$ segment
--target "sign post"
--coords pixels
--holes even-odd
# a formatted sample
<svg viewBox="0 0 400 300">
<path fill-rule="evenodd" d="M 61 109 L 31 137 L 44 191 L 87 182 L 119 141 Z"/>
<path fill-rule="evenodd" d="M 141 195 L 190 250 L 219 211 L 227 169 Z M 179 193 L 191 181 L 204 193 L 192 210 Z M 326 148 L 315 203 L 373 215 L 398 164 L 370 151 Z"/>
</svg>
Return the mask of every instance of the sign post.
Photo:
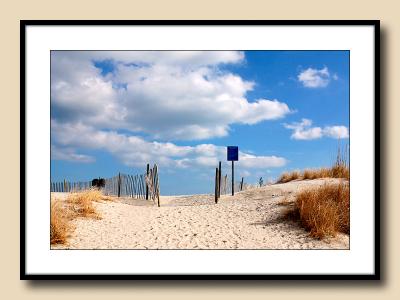
<svg viewBox="0 0 400 300">
<path fill-rule="evenodd" d="M 238 161 L 238 156 L 239 158 L 238 151 L 238 146 L 228 146 L 227 149 L 227 159 L 228 161 L 232 161 L 232 196 L 234 196 L 234 161 Z"/>
</svg>

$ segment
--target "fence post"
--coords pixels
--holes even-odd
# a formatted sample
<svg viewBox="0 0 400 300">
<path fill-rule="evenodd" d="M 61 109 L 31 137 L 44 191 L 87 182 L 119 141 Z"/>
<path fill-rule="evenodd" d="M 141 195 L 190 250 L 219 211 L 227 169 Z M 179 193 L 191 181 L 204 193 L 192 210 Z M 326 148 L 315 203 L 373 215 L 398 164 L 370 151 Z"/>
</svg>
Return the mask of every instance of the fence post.
<svg viewBox="0 0 400 300">
<path fill-rule="evenodd" d="M 158 207 L 160 207 L 160 188 L 159 184 L 158 169 L 157 165 L 155 163 L 154 168 L 156 179 L 157 184 L 156 185 L 157 197 L 158 203 Z"/>
<path fill-rule="evenodd" d="M 244 190 L 243 189 L 243 185 L 244 177 L 242 177 L 240 188 L 240 191 Z"/>
<path fill-rule="evenodd" d="M 120 197 L 121 185 L 121 178 L 120 173 L 119 171 L 118 178 L 118 197 Z"/>
<path fill-rule="evenodd" d="M 146 183 L 146 200 L 148 200 L 149 192 L 149 187 L 147 183 L 147 181 L 145 181 Z M 147 165 L 146 174 L 147 178 L 149 175 L 149 163 Z"/>
<path fill-rule="evenodd" d="M 221 194 L 221 161 L 219 161 L 218 179 L 218 198 L 220 198 Z"/>
<path fill-rule="evenodd" d="M 137 179 L 137 175 L 135 175 L 133 181 L 134 179 L 134 189 L 135 197 L 137 200 L 138 196 L 137 198 L 138 192 Z"/>
<path fill-rule="evenodd" d="M 220 169 L 216 168 L 215 179 L 215 201 L 216 205 L 218 203 L 219 187 L 219 170 Z"/>
<path fill-rule="evenodd" d="M 64 178 L 63 185 L 63 192 L 66 192 L 66 181 Z"/>
</svg>

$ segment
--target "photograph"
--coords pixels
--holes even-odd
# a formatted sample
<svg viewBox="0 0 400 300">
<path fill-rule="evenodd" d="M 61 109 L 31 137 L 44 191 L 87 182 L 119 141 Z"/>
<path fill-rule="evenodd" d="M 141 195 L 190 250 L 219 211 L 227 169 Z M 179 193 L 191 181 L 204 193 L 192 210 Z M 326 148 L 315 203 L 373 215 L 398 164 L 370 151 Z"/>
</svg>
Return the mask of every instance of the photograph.
<svg viewBox="0 0 400 300">
<path fill-rule="evenodd" d="M 50 241 L 52 249 L 349 249 L 350 222 L 349 119 L 349 51 L 51 51 L 51 222 Z"/>
<path fill-rule="evenodd" d="M 317 21 L 238 21 L 26 20 L 21 22 L 20 88 L 21 102 L 21 186 L 20 211 L 21 279 L 28 279 L 262 279 L 309 280 L 380 279 L 379 97 L 380 93 L 379 52 L 379 20 Z"/>
</svg>

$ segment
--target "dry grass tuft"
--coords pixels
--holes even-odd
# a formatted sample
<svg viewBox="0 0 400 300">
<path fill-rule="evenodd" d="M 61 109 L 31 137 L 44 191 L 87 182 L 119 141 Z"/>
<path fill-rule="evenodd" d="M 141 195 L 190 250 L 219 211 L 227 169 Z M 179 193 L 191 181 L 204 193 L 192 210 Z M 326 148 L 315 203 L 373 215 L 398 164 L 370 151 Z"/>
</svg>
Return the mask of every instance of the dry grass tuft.
<svg viewBox="0 0 400 300">
<path fill-rule="evenodd" d="M 83 192 L 71 194 L 68 198 L 67 201 L 72 211 L 75 215 L 75 217 L 85 217 L 90 218 L 101 219 L 100 215 L 96 211 L 93 205 L 93 201 L 99 202 L 103 200 L 103 195 L 101 191 L 95 189 L 91 189 Z"/>
<path fill-rule="evenodd" d="M 286 172 L 281 175 L 275 183 L 284 183 L 295 180 L 299 179 L 304 180 L 308 179 L 329 178 L 343 178 L 349 180 L 350 178 L 350 173 L 349 166 L 347 158 L 347 152 L 342 150 L 339 145 L 336 158 L 334 164 L 330 168 L 308 169 L 304 170 L 301 174 L 299 171 Z"/>
<path fill-rule="evenodd" d="M 344 151 L 339 145 L 335 162 L 331 168 L 330 170 L 331 174 L 331 177 L 336 178 L 344 178 L 348 180 L 350 179 L 350 173 L 348 159 L 348 151 L 345 149 Z"/>
<path fill-rule="evenodd" d="M 311 179 L 326 178 L 331 177 L 331 172 L 330 168 L 322 168 L 318 169 L 307 169 L 303 171 L 302 175 L 302 179 L 306 180 L 307 179 Z"/>
<path fill-rule="evenodd" d="M 98 189 L 91 189 L 83 192 L 71 193 L 65 201 L 51 199 L 51 216 L 50 214 L 51 223 L 50 238 L 51 244 L 65 244 L 72 228 L 70 221 L 78 217 L 101 219 L 101 217 L 95 209 L 93 205 L 93 201 L 97 202 L 108 201 L 114 201 L 114 197 L 105 196 Z"/>
<path fill-rule="evenodd" d="M 296 180 L 301 178 L 301 176 L 300 172 L 296 170 L 297 171 L 287 172 L 283 173 L 279 178 L 277 181 L 277 183 L 285 183 L 291 181 Z"/>
<path fill-rule="evenodd" d="M 51 204 L 50 227 L 50 240 L 51 244 L 62 244 L 66 243 L 68 237 L 72 227 L 69 222 L 69 218 L 68 209 L 64 207 L 62 201 L 58 200 L 51 200 Z"/>
<path fill-rule="evenodd" d="M 293 219 L 298 219 L 306 230 L 310 231 L 310 236 L 321 239 L 327 236 L 335 236 L 339 232 L 350 234 L 350 190 L 348 182 L 342 182 L 339 184 L 327 184 L 318 188 L 314 188 L 300 192 L 296 197 L 296 202 L 294 208 L 290 209 L 286 212 L 286 217 Z"/>
</svg>

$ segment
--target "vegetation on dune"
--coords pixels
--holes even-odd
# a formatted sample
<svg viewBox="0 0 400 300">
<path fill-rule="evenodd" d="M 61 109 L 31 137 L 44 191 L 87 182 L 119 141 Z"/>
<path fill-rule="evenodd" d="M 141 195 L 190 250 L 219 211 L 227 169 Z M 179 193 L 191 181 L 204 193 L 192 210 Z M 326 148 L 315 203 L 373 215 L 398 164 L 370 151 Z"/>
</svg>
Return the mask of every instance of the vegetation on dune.
<svg viewBox="0 0 400 300">
<path fill-rule="evenodd" d="M 350 179 L 350 173 L 349 166 L 347 158 L 347 152 L 344 151 L 343 152 L 339 145 L 337 154 L 336 159 L 332 166 L 328 168 L 311 169 L 307 169 L 302 172 L 298 171 L 299 170 L 288 172 L 281 174 L 276 183 L 284 183 L 289 182 L 295 180 L 302 180 L 324 178 L 344 178 L 348 180 Z"/>
<path fill-rule="evenodd" d="M 320 187 L 313 188 L 303 191 L 296 195 L 296 199 L 293 207 L 289 208 L 286 212 L 286 216 L 299 221 L 304 228 L 309 231 L 311 236 L 317 238 L 321 239 L 328 236 L 334 236 L 339 232 L 350 234 L 350 193 L 349 182 L 343 181 L 338 184 L 326 184 Z"/>
<path fill-rule="evenodd" d="M 348 180 L 350 179 L 350 175 L 349 164 L 347 154 L 347 152 L 341 151 L 341 148 L 339 147 L 334 165 L 330 168 L 331 177 L 336 178 L 344 178 Z"/>
<path fill-rule="evenodd" d="M 50 240 L 51 244 L 64 244 L 67 240 L 68 237 L 71 230 L 71 225 L 69 221 L 69 215 L 66 208 L 63 205 L 62 201 L 58 200 L 51 200 L 50 228 Z"/>
<path fill-rule="evenodd" d="M 93 205 L 93 201 L 97 202 L 106 201 L 112 201 L 113 197 L 104 196 L 100 190 L 95 189 L 91 189 L 86 191 L 75 193 L 71 193 L 65 201 L 59 200 L 51 200 L 50 230 L 50 238 L 51 244 L 65 244 L 69 235 L 73 228 L 71 224 L 72 220 L 79 217 L 88 218 L 101 219 L 101 217 L 95 209 Z"/>
<path fill-rule="evenodd" d="M 105 200 L 111 200 L 112 198 L 104 196 L 100 190 L 95 189 L 91 189 L 83 192 L 77 193 L 73 193 L 68 197 L 67 201 L 75 217 L 82 217 L 100 219 L 100 215 L 96 211 L 93 205 L 93 201 L 98 202 Z"/>
<path fill-rule="evenodd" d="M 305 229 L 309 231 L 311 236 L 317 238 L 321 239 L 328 236 L 334 236 L 339 232 L 350 234 L 350 175 L 349 166 L 347 158 L 347 151 L 342 151 L 339 145 L 335 160 L 332 166 L 328 168 L 311 169 L 307 169 L 302 172 L 296 171 L 283 173 L 276 182 L 279 183 L 284 183 L 295 180 L 302 180 L 322 178 L 338 178 L 342 179 L 339 183 L 326 184 L 322 186 L 310 188 L 300 192 L 295 197 L 295 201 L 288 201 L 287 197 L 277 204 L 283 206 L 287 206 L 285 213 L 286 218 L 298 221 Z"/>
<path fill-rule="evenodd" d="M 301 179 L 301 175 L 300 171 L 295 170 L 295 171 L 288 172 L 284 172 L 284 173 L 280 175 L 279 180 L 278 178 L 277 183 L 284 183 L 299 179 Z"/>
</svg>

